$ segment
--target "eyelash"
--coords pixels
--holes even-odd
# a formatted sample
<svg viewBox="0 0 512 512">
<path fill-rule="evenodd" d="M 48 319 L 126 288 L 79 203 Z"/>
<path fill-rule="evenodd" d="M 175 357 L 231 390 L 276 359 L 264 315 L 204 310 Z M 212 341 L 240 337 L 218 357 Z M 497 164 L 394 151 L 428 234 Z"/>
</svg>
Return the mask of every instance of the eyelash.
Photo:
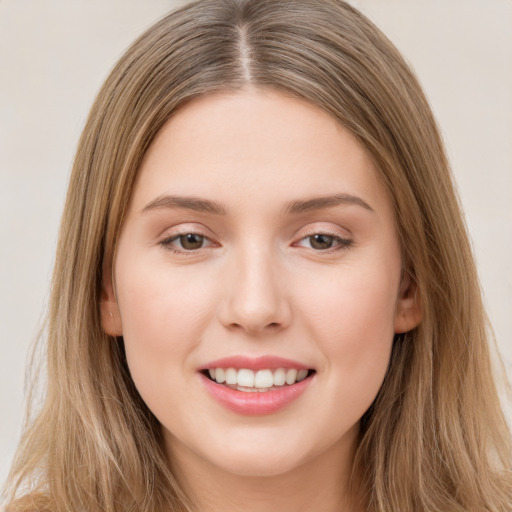
<svg viewBox="0 0 512 512">
<path fill-rule="evenodd" d="M 326 249 L 314 249 L 313 247 L 309 247 L 315 252 L 321 254 L 328 254 L 339 251 L 344 249 L 348 249 L 352 247 L 354 243 L 352 239 L 342 237 L 338 235 L 332 233 L 320 231 L 315 231 L 303 237 L 296 243 L 294 245 L 305 240 L 311 239 L 316 236 L 322 236 L 330 238 L 335 245 Z"/>
<path fill-rule="evenodd" d="M 336 244 L 334 247 L 330 247 L 326 249 L 316 249 L 309 247 L 315 252 L 321 254 L 329 254 L 340 250 L 352 248 L 353 244 L 353 240 L 330 233 L 318 231 L 317 232 L 313 232 L 301 238 L 298 242 L 294 243 L 295 247 L 300 242 L 308 239 L 312 239 L 315 236 L 323 236 L 331 238 L 332 242 Z M 197 249 L 177 249 L 174 243 L 182 237 L 189 235 L 193 235 L 201 238 L 205 241 L 209 242 L 210 245 L 216 245 L 210 238 L 200 233 L 190 231 L 188 232 L 179 233 L 163 240 L 159 243 L 163 248 L 176 254 L 185 255 L 193 255 L 207 247 L 201 247 Z"/>
<path fill-rule="evenodd" d="M 193 235 L 199 237 L 213 245 L 215 244 L 206 236 L 200 233 L 190 231 L 186 232 L 182 232 L 167 238 L 158 243 L 165 249 L 170 251 L 176 254 L 185 255 L 191 255 L 195 254 L 200 250 L 204 249 L 206 247 L 201 247 L 196 250 L 178 249 L 172 244 L 177 240 L 188 235 Z"/>
</svg>

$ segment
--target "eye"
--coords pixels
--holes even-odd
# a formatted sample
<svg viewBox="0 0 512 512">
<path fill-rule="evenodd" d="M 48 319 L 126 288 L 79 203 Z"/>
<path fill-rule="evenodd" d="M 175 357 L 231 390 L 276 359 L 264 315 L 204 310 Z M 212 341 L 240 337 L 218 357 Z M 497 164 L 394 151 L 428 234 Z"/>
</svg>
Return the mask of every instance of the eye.
<svg viewBox="0 0 512 512">
<path fill-rule="evenodd" d="M 352 241 L 341 237 L 324 233 L 315 233 L 300 240 L 297 245 L 303 247 L 308 247 L 318 251 L 324 251 L 335 250 L 349 247 L 352 243 Z"/>
<path fill-rule="evenodd" d="M 176 235 L 166 239 L 159 243 L 164 247 L 178 253 L 197 251 L 213 244 L 206 236 L 196 233 L 190 232 L 192 233 L 185 233 Z"/>
</svg>

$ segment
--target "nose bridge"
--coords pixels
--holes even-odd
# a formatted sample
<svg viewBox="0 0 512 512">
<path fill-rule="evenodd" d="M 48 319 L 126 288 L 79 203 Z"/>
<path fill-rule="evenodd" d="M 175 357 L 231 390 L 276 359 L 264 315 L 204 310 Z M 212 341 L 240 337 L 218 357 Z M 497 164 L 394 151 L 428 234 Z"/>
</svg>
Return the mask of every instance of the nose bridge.
<svg viewBox="0 0 512 512">
<path fill-rule="evenodd" d="M 232 255 L 228 272 L 232 272 L 227 289 L 227 294 L 223 319 L 224 324 L 230 327 L 236 327 L 252 333 L 264 330 L 283 328 L 289 321 L 290 313 L 284 290 L 281 281 L 279 258 L 267 240 L 267 244 L 252 243 L 239 248 Z"/>
</svg>

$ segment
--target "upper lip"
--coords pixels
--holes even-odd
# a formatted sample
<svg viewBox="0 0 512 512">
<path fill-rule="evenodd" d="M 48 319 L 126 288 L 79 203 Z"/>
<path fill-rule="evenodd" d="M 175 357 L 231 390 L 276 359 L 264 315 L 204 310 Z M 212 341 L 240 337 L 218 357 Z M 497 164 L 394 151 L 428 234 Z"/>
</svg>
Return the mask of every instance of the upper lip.
<svg viewBox="0 0 512 512">
<path fill-rule="evenodd" d="M 212 361 L 206 364 L 199 369 L 201 371 L 216 368 L 225 368 L 248 369 L 255 371 L 265 369 L 289 368 L 310 370 L 311 367 L 290 359 L 269 355 L 266 355 L 257 357 L 237 356 L 230 356 Z"/>
</svg>

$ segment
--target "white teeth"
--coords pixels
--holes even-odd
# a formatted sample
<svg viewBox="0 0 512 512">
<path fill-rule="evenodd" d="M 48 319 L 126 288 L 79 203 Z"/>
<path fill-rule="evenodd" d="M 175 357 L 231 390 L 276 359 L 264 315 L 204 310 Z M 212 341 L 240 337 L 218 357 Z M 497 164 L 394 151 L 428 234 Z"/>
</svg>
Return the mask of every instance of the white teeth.
<svg viewBox="0 0 512 512">
<path fill-rule="evenodd" d="M 247 369 L 240 369 L 238 372 L 238 385 L 240 386 L 253 388 L 254 386 L 255 376 L 254 371 Z"/>
<path fill-rule="evenodd" d="M 217 383 L 224 383 L 226 379 L 225 376 L 225 370 L 222 368 L 218 368 L 216 369 L 215 370 L 215 379 Z"/>
<path fill-rule="evenodd" d="M 237 371 L 233 368 L 228 368 L 225 373 L 226 384 L 237 384 Z"/>
<path fill-rule="evenodd" d="M 299 382 L 305 379 L 307 376 L 308 371 L 304 369 L 300 370 L 299 370 L 297 374 L 297 382 Z"/>
<path fill-rule="evenodd" d="M 245 387 L 237 386 L 237 388 L 235 388 L 239 391 L 248 392 L 257 392 L 262 391 L 257 388 Z"/>
<path fill-rule="evenodd" d="M 279 386 L 281 386 L 285 384 L 286 380 L 286 371 L 282 368 L 278 368 L 274 373 L 274 385 Z"/>
<path fill-rule="evenodd" d="M 274 378 L 272 374 L 271 370 L 261 370 L 256 373 L 254 380 L 254 387 L 259 388 L 268 388 L 274 386 Z"/>
<path fill-rule="evenodd" d="M 280 387 L 286 385 L 292 385 L 305 379 L 308 374 L 308 370 L 304 369 L 287 369 L 279 368 L 275 370 L 267 369 L 260 370 L 255 372 L 249 369 L 238 369 L 232 368 L 213 368 L 208 370 L 210 377 L 220 384 L 224 383 L 230 386 L 244 388 L 240 391 L 267 391 L 274 387 Z"/>
<path fill-rule="evenodd" d="M 286 383 L 289 385 L 293 384 L 296 382 L 297 374 L 298 373 L 296 369 L 289 369 L 286 373 Z"/>
</svg>

